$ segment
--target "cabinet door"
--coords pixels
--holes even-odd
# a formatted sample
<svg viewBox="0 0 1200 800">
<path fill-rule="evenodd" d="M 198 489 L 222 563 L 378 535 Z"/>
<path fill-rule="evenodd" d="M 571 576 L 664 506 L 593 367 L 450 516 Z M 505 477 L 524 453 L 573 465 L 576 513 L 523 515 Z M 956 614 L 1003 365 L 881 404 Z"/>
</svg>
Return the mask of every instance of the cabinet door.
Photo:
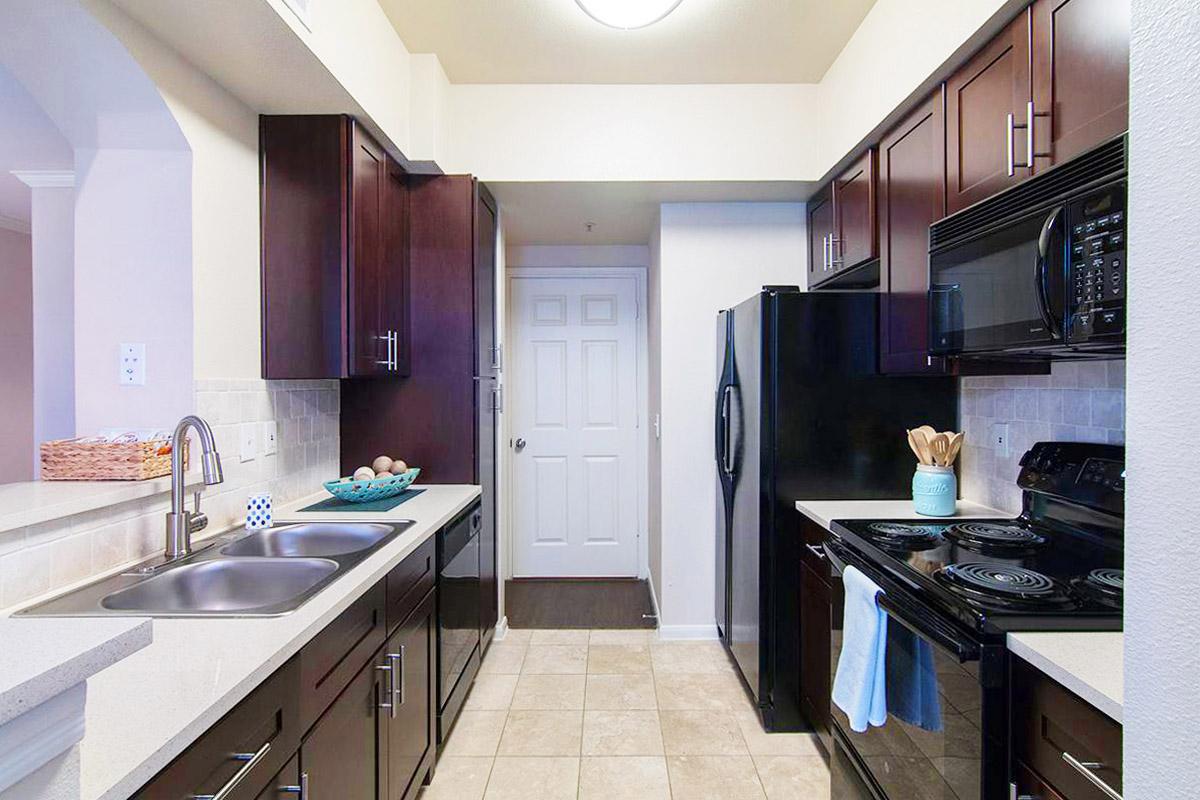
<svg viewBox="0 0 1200 800">
<path fill-rule="evenodd" d="M 306 786 L 307 776 L 302 777 L 297 753 L 272 780 L 254 800 L 282 800 L 286 798 L 296 798 L 296 800 L 309 800 Z"/>
<path fill-rule="evenodd" d="M 928 232 L 930 224 L 945 215 L 945 146 L 943 97 L 940 89 L 881 140 L 879 151 L 880 278 L 881 282 L 880 371 L 889 374 L 943 373 L 942 359 L 929 360 L 928 351 Z"/>
<path fill-rule="evenodd" d="M 1035 166 L 1043 168 L 1052 163 L 1061 163 L 1128 129 L 1130 17 L 1130 0 L 1038 0 L 1032 7 L 1032 84 L 1035 109 L 1035 150 L 1048 156 L 1035 159 Z"/>
<path fill-rule="evenodd" d="M 1009 135 L 1008 115 L 1012 115 L 1016 125 L 1024 122 L 1030 97 L 1029 18 L 1027 10 L 946 81 L 947 161 L 947 213 L 953 213 L 1016 183 L 1030 174 L 1029 168 L 1014 167 L 1009 175 L 1010 154 L 1013 163 L 1024 163 L 1027 155 L 1021 130 Z"/>
<path fill-rule="evenodd" d="M 386 746 L 387 800 L 411 800 L 416 797 L 425 776 L 433 764 L 436 752 L 436 641 L 435 594 L 431 591 L 390 639 L 384 648 L 384 660 L 391 669 L 392 682 L 385 682 L 393 707 L 385 714 L 388 718 Z"/>
<path fill-rule="evenodd" d="M 835 272 L 852 268 L 876 257 L 878 253 L 876 210 L 875 152 L 872 148 L 835 180 L 833 192 L 837 232 L 833 248 L 833 264 Z"/>
<path fill-rule="evenodd" d="M 829 733 L 831 686 L 830 664 L 831 654 L 831 591 L 828 583 L 809 567 L 808 563 L 802 563 L 800 573 L 800 623 L 801 709 L 816 732 L 824 737 Z"/>
<path fill-rule="evenodd" d="M 386 717 L 377 709 L 384 695 L 384 673 L 378 670 L 378 662 L 373 660 L 362 669 L 304 739 L 300 753 L 300 767 L 308 777 L 309 793 L 311 798 L 337 798 L 341 800 L 378 800 L 381 796 L 381 762 L 378 755 L 382 746 Z"/>
<path fill-rule="evenodd" d="M 384 227 L 384 266 L 381 277 L 380 312 L 380 328 L 385 336 L 393 336 L 391 373 L 404 376 L 411 373 L 411 338 L 409 322 L 409 195 L 406 172 L 390 157 L 387 162 L 386 197 L 386 215 Z M 387 344 L 385 340 L 383 360 L 387 360 Z"/>
<path fill-rule="evenodd" d="M 834 232 L 834 207 L 832 194 L 830 187 L 826 187 L 808 202 L 809 259 L 808 288 L 813 288 L 830 276 L 829 244 L 828 239 Z"/>
<path fill-rule="evenodd" d="M 351 376 L 368 376 L 388 373 L 390 361 L 390 346 L 382 314 L 382 299 L 386 288 L 385 241 L 384 231 L 389 181 L 386 154 L 358 125 L 354 125 L 350 157 L 351 187 L 349 291 L 348 321 Z"/>
<path fill-rule="evenodd" d="M 491 642 L 498 619 L 498 602 L 496 572 L 496 441 L 497 415 L 501 400 L 499 380 L 502 367 L 495 337 L 496 313 L 496 243 L 497 223 L 496 204 L 490 193 L 482 184 L 477 184 L 475 219 L 475 310 L 477 375 L 492 380 L 480 380 L 476 412 L 478 445 L 476 459 L 476 480 L 482 488 L 482 514 L 480 538 L 481 637 L 481 652 Z"/>
</svg>

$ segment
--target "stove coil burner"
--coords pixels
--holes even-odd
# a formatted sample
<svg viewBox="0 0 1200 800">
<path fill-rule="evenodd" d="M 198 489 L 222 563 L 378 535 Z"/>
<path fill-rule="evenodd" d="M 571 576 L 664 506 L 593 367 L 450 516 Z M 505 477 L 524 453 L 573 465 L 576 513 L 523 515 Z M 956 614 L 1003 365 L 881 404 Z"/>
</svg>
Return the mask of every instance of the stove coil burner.
<svg viewBox="0 0 1200 800">
<path fill-rule="evenodd" d="M 941 542 L 939 532 L 936 527 L 923 525 L 892 522 L 876 522 L 868 525 L 867 529 L 882 545 L 914 549 L 935 546 Z"/>
<path fill-rule="evenodd" d="M 958 545 L 977 550 L 1026 550 L 1046 544 L 1045 538 L 1025 528 L 1009 525 L 989 523 L 968 522 L 950 525 L 943 534 Z"/>
<path fill-rule="evenodd" d="M 1124 585 L 1123 570 L 1111 568 L 1102 568 L 1091 571 L 1086 577 L 1072 581 L 1072 585 L 1084 595 L 1107 606 L 1119 609 L 1123 607 L 1123 591 Z"/>
<path fill-rule="evenodd" d="M 1058 583 L 1043 574 L 1023 568 L 1004 564 L 970 562 L 946 566 L 938 573 L 953 589 L 977 601 L 1017 604 L 1025 606 L 1045 606 L 1070 604 L 1069 597 Z"/>
</svg>

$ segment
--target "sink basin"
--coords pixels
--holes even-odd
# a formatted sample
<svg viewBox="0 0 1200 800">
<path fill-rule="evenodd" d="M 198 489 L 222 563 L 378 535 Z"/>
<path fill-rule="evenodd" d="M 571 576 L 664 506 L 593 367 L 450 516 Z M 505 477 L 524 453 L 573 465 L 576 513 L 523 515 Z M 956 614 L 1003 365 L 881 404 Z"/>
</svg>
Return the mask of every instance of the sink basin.
<svg viewBox="0 0 1200 800">
<path fill-rule="evenodd" d="M 261 558 L 250 560 L 213 560 L 179 566 L 104 597 L 99 605 L 111 611 L 168 614 L 224 614 L 253 611 L 266 614 L 275 609 L 286 610 L 299 604 L 299 599 L 321 585 L 340 568 L 333 560 L 314 558 Z"/>
<path fill-rule="evenodd" d="M 270 528 L 250 534 L 222 548 L 221 553 L 228 556 L 281 557 L 331 557 L 345 555 L 370 549 L 394 532 L 393 526 L 365 523 L 307 523 Z"/>
</svg>

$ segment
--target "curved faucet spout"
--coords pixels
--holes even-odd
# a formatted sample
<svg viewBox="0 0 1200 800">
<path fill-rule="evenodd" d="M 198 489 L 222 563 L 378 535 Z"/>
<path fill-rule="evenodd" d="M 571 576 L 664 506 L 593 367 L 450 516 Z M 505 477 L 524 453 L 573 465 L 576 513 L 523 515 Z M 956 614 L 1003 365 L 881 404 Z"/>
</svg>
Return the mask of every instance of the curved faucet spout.
<svg viewBox="0 0 1200 800">
<path fill-rule="evenodd" d="M 193 513 L 183 509 L 185 485 L 183 453 L 185 440 L 189 429 L 196 430 L 202 450 L 201 461 L 204 483 L 209 486 L 223 482 L 223 471 L 211 428 L 205 420 L 195 415 L 187 415 L 177 424 L 172 437 L 171 468 L 171 512 L 167 515 L 165 556 L 169 559 L 185 556 L 191 552 L 191 534 L 207 525 L 207 517 L 199 511 L 199 492 L 196 496 L 196 507 Z"/>
</svg>

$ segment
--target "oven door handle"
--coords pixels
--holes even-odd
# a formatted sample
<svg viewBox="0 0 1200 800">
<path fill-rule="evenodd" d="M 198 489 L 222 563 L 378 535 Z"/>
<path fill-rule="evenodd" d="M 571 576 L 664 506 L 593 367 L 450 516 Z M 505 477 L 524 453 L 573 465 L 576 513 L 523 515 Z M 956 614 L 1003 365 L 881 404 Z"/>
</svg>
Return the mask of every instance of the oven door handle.
<svg viewBox="0 0 1200 800">
<path fill-rule="evenodd" d="M 1058 340 L 1062 338 L 1061 327 L 1054 319 L 1049 306 L 1048 290 L 1047 285 L 1051 237 L 1059 223 L 1064 210 L 1061 205 L 1053 210 L 1043 224 L 1038 240 L 1038 254 L 1035 264 L 1035 275 L 1036 293 L 1039 311 L 1042 319 L 1053 339 Z"/>
<path fill-rule="evenodd" d="M 843 547 L 832 541 L 827 541 L 824 546 L 831 563 L 840 576 L 846 565 L 853 565 L 873 580 L 883 591 L 877 598 L 877 604 L 890 618 L 915 634 L 932 642 L 962 663 L 979 660 L 982 654 L 978 644 L 960 635 L 954 627 L 901 599 L 902 593 L 893 582 L 881 578 L 876 571 L 865 566 L 861 560 L 854 557 Z"/>
</svg>

